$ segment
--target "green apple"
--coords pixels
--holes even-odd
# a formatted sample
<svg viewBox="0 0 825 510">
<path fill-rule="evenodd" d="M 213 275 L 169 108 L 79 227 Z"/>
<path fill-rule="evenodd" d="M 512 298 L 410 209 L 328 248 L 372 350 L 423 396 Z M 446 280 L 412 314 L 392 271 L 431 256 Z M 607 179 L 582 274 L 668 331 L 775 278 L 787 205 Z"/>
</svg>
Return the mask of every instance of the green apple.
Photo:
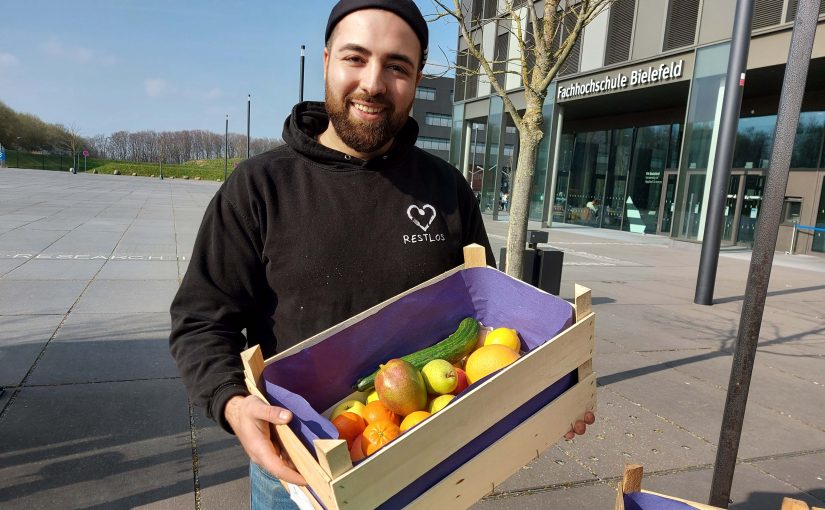
<svg viewBox="0 0 825 510">
<path fill-rule="evenodd" d="M 431 400 L 429 406 L 429 411 L 432 415 L 444 408 L 451 400 L 455 398 L 455 395 L 445 394 L 446 395 L 441 395 Z"/>
<path fill-rule="evenodd" d="M 330 421 L 334 420 L 336 417 L 344 412 L 352 412 L 360 416 L 363 416 L 363 412 L 365 405 L 361 402 L 357 400 L 347 400 L 336 406 L 332 413 L 331 412 Z"/>
<path fill-rule="evenodd" d="M 448 361 L 441 359 L 436 359 L 427 363 L 422 369 L 422 373 L 428 393 L 435 394 L 446 394 L 450 393 L 456 388 L 458 381 L 455 367 Z"/>
</svg>

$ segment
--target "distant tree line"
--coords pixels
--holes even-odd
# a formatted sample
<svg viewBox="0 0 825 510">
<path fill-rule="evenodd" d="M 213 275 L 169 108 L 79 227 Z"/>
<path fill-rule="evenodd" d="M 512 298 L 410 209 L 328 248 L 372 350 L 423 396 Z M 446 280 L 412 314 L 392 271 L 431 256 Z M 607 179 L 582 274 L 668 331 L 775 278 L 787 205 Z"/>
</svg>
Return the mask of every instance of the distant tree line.
<svg viewBox="0 0 825 510">
<path fill-rule="evenodd" d="M 225 154 L 225 135 L 202 130 L 183 130 L 168 132 L 142 131 L 136 132 L 118 131 L 108 136 L 97 135 L 87 139 L 87 145 L 91 154 L 101 158 L 128 161 L 162 161 L 166 163 L 182 163 L 189 160 L 197 160 L 223 158 Z M 247 136 L 230 132 L 226 152 L 229 158 L 245 158 L 247 151 Z M 283 140 L 268 138 L 256 138 L 252 137 L 249 146 L 250 155 L 256 155 L 283 144 Z"/>
<path fill-rule="evenodd" d="M 154 131 L 141 131 L 137 132 L 119 131 L 109 135 L 97 135 L 88 138 L 82 137 L 76 127 L 46 123 L 34 115 L 16 112 L 0 101 L 0 143 L 8 149 L 42 153 L 76 155 L 87 149 L 92 157 L 112 160 L 177 163 L 193 160 L 223 158 L 226 152 L 229 158 L 246 158 L 247 146 L 247 135 L 232 133 L 228 134 L 228 146 L 225 152 L 225 135 L 202 130 L 164 131 L 159 133 Z M 256 155 L 283 144 L 281 139 L 251 137 L 249 145 L 250 155 Z"/>
</svg>

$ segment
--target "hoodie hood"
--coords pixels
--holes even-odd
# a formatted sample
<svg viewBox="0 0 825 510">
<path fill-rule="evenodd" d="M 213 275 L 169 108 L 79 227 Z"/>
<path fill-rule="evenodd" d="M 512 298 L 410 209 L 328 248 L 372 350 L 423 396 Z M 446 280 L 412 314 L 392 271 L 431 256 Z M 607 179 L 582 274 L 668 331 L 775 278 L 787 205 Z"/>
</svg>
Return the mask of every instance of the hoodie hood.
<svg viewBox="0 0 825 510">
<path fill-rule="evenodd" d="M 315 162 L 337 169 L 346 170 L 357 168 L 379 168 L 389 165 L 394 164 L 401 159 L 414 147 L 418 134 L 418 125 L 413 118 L 409 117 L 406 123 L 395 137 L 392 145 L 386 153 L 370 160 L 361 160 L 325 146 L 317 142 L 317 137 L 327 128 L 329 121 L 324 102 L 303 102 L 294 106 L 291 114 L 287 118 L 284 125 L 283 136 L 284 141 L 296 152 Z"/>
</svg>

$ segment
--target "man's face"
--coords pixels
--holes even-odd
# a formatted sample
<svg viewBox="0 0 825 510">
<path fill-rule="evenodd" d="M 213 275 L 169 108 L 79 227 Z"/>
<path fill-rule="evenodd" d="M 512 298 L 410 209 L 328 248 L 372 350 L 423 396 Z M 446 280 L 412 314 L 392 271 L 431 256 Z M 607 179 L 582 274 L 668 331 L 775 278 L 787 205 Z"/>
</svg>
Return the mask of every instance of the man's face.
<svg viewBox="0 0 825 510">
<path fill-rule="evenodd" d="M 421 49 L 418 39 L 408 24 L 395 14 L 379 9 L 365 9 L 349 14 L 338 23 L 324 52 L 326 107 L 336 135 L 350 148 L 366 156 L 384 151 L 406 122 L 414 100 L 416 86 L 420 78 L 419 65 Z"/>
</svg>

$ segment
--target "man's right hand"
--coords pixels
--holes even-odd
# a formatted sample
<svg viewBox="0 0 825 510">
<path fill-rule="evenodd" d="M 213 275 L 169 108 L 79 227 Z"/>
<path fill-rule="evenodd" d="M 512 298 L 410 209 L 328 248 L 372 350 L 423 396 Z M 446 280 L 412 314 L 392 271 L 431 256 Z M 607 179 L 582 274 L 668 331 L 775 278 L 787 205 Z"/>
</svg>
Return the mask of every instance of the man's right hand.
<svg viewBox="0 0 825 510">
<path fill-rule="evenodd" d="M 292 414 L 289 410 L 269 405 L 261 401 L 258 397 L 250 395 L 245 397 L 241 396 L 232 397 L 227 403 L 224 409 L 224 416 L 232 428 L 250 459 L 280 480 L 299 485 L 307 485 L 304 477 L 294 469 L 285 453 L 271 441 L 271 424 L 286 424 L 291 420 Z"/>
</svg>

